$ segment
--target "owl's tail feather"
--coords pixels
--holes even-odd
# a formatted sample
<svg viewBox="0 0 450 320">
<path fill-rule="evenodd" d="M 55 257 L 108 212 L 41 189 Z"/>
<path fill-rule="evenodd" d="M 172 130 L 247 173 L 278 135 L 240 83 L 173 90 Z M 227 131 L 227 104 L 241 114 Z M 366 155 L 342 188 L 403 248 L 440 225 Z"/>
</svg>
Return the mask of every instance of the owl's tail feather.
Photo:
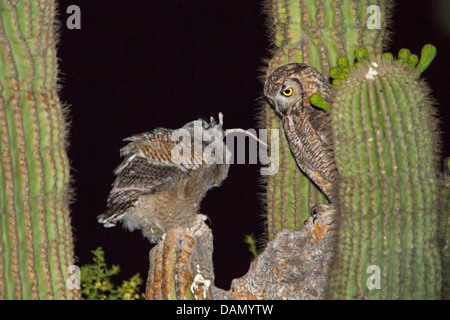
<svg viewBox="0 0 450 320">
<path fill-rule="evenodd" d="M 117 222 L 121 220 L 121 219 L 129 210 L 129 209 L 133 207 L 133 201 L 130 202 L 121 203 L 117 203 L 110 207 L 107 212 L 104 213 L 98 216 L 97 219 L 99 223 L 103 224 L 104 227 L 108 228 L 116 226 Z"/>
<path fill-rule="evenodd" d="M 111 215 L 107 212 L 98 216 L 97 219 L 99 223 L 103 224 L 104 227 L 108 228 L 116 226 L 117 220 L 117 218 L 116 217 Z"/>
</svg>

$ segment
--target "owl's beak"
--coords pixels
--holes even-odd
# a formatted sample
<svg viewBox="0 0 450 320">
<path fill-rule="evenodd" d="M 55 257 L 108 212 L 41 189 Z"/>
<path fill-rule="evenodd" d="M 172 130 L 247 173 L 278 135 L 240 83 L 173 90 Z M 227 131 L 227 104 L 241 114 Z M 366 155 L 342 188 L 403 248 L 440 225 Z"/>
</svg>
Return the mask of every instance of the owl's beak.
<svg viewBox="0 0 450 320">
<path fill-rule="evenodd" d="M 284 109 L 282 105 L 279 103 L 277 103 L 276 106 L 277 109 L 280 114 L 285 115 L 286 115 L 286 109 Z"/>
<path fill-rule="evenodd" d="M 212 128 L 216 126 L 216 124 L 217 124 L 215 119 L 212 117 L 210 117 L 210 123 L 208 124 L 208 128 Z"/>
</svg>

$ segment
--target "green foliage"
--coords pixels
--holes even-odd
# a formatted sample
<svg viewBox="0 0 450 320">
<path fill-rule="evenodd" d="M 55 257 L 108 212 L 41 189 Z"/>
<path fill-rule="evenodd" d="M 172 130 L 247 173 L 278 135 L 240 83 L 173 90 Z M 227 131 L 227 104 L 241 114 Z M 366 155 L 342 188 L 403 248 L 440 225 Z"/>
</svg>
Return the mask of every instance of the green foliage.
<svg viewBox="0 0 450 320">
<path fill-rule="evenodd" d="M 330 107 L 328 103 L 317 93 L 315 93 L 311 96 L 310 100 L 311 104 L 317 107 L 318 108 L 322 109 L 327 112 L 328 112 L 330 111 Z"/>
<path fill-rule="evenodd" d="M 368 51 L 364 48 L 360 48 L 355 51 L 355 56 L 357 61 L 360 62 L 368 61 L 369 56 Z"/>
<path fill-rule="evenodd" d="M 430 44 L 426 44 L 422 49 L 420 59 L 417 54 L 412 54 L 410 50 L 406 48 L 403 48 L 399 50 L 397 58 L 395 61 L 398 65 L 407 65 L 416 70 L 421 74 L 427 69 L 435 57 L 437 51 L 436 47 Z M 338 86 L 342 83 L 343 80 L 346 80 L 351 70 L 350 65 L 350 60 L 346 57 L 339 57 L 337 61 L 337 66 L 332 68 L 330 71 L 330 75 L 333 85 Z M 355 63 L 353 64 L 353 68 L 357 68 L 366 63 L 370 62 L 370 57 L 368 51 L 364 48 L 355 49 Z M 381 60 L 387 62 L 394 61 L 394 57 L 392 53 L 386 52 L 381 55 Z"/>
<path fill-rule="evenodd" d="M 133 276 L 127 281 L 123 281 L 122 285 L 118 286 L 111 282 L 111 277 L 120 273 L 120 269 L 118 265 L 112 265 L 109 269 L 105 260 L 103 248 L 99 247 L 92 251 L 93 257 L 93 263 L 84 265 L 81 268 L 82 299 L 87 300 L 134 300 L 143 299 L 144 297 L 143 293 L 140 293 L 140 287 L 143 281 L 138 273 Z"/>
<path fill-rule="evenodd" d="M 427 44 L 422 48 L 420 60 L 418 63 L 417 68 L 419 71 L 421 73 L 426 70 L 431 63 L 435 57 L 437 52 L 436 47 L 430 44 Z"/>
<path fill-rule="evenodd" d="M 257 240 L 253 234 L 249 235 L 245 235 L 244 242 L 249 245 L 249 250 L 252 254 L 254 259 L 258 256 L 257 245 Z"/>
</svg>

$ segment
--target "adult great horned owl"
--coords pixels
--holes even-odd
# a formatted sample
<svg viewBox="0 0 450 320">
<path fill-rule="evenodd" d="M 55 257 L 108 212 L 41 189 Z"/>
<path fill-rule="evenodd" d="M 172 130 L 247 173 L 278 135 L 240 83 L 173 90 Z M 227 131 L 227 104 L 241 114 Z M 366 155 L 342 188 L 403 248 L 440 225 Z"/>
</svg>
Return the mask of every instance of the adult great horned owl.
<svg viewBox="0 0 450 320">
<path fill-rule="evenodd" d="M 193 221 L 199 210 L 200 202 L 210 188 L 220 185 L 227 175 L 229 167 L 227 159 L 230 153 L 223 142 L 222 115 L 219 113 L 219 124 L 212 117 L 209 123 L 203 120 L 193 121 L 176 130 L 160 128 L 124 139 L 131 142 L 121 149 L 121 155 L 126 158 L 115 171 L 116 178 L 107 201 L 107 211 L 98 217 L 98 222 L 107 227 L 114 227 L 119 220 L 130 230 L 140 229 L 145 237 L 151 242 L 157 242 L 167 229 L 172 227 L 186 225 Z"/>
<path fill-rule="evenodd" d="M 305 64 L 291 63 L 278 68 L 266 79 L 264 87 L 264 95 L 282 118 L 282 124 L 292 151 L 299 167 L 324 193 L 331 202 L 332 184 L 336 178 L 337 172 L 334 160 L 329 119 L 328 113 L 311 105 L 310 100 L 312 94 L 319 93 L 328 103 L 331 98 L 331 87 L 325 78 L 314 68 Z"/>
</svg>

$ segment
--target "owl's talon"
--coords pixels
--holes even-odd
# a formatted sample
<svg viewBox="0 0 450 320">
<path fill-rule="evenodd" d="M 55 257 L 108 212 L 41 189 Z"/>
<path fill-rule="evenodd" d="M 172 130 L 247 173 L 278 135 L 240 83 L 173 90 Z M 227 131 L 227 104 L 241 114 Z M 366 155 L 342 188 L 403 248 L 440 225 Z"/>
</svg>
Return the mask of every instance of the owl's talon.
<svg viewBox="0 0 450 320">
<path fill-rule="evenodd" d="M 326 221 L 327 225 L 331 226 L 334 222 L 333 214 L 334 215 L 335 214 L 335 210 L 334 206 L 330 205 L 320 204 L 316 204 L 318 205 L 313 206 L 310 213 L 313 219 L 312 220 L 313 224 L 316 224 L 319 219 L 322 223 Z"/>
<path fill-rule="evenodd" d="M 310 214 L 313 218 L 316 214 L 317 215 L 316 205 L 314 205 L 311 209 Z"/>
<path fill-rule="evenodd" d="M 317 215 L 316 215 L 314 216 L 313 217 L 313 224 L 316 224 L 317 219 L 318 219 Z"/>
<path fill-rule="evenodd" d="M 313 224 L 315 224 L 319 216 L 317 210 L 317 205 L 314 205 L 311 209 L 310 214 L 313 219 Z"/>
</svg>

